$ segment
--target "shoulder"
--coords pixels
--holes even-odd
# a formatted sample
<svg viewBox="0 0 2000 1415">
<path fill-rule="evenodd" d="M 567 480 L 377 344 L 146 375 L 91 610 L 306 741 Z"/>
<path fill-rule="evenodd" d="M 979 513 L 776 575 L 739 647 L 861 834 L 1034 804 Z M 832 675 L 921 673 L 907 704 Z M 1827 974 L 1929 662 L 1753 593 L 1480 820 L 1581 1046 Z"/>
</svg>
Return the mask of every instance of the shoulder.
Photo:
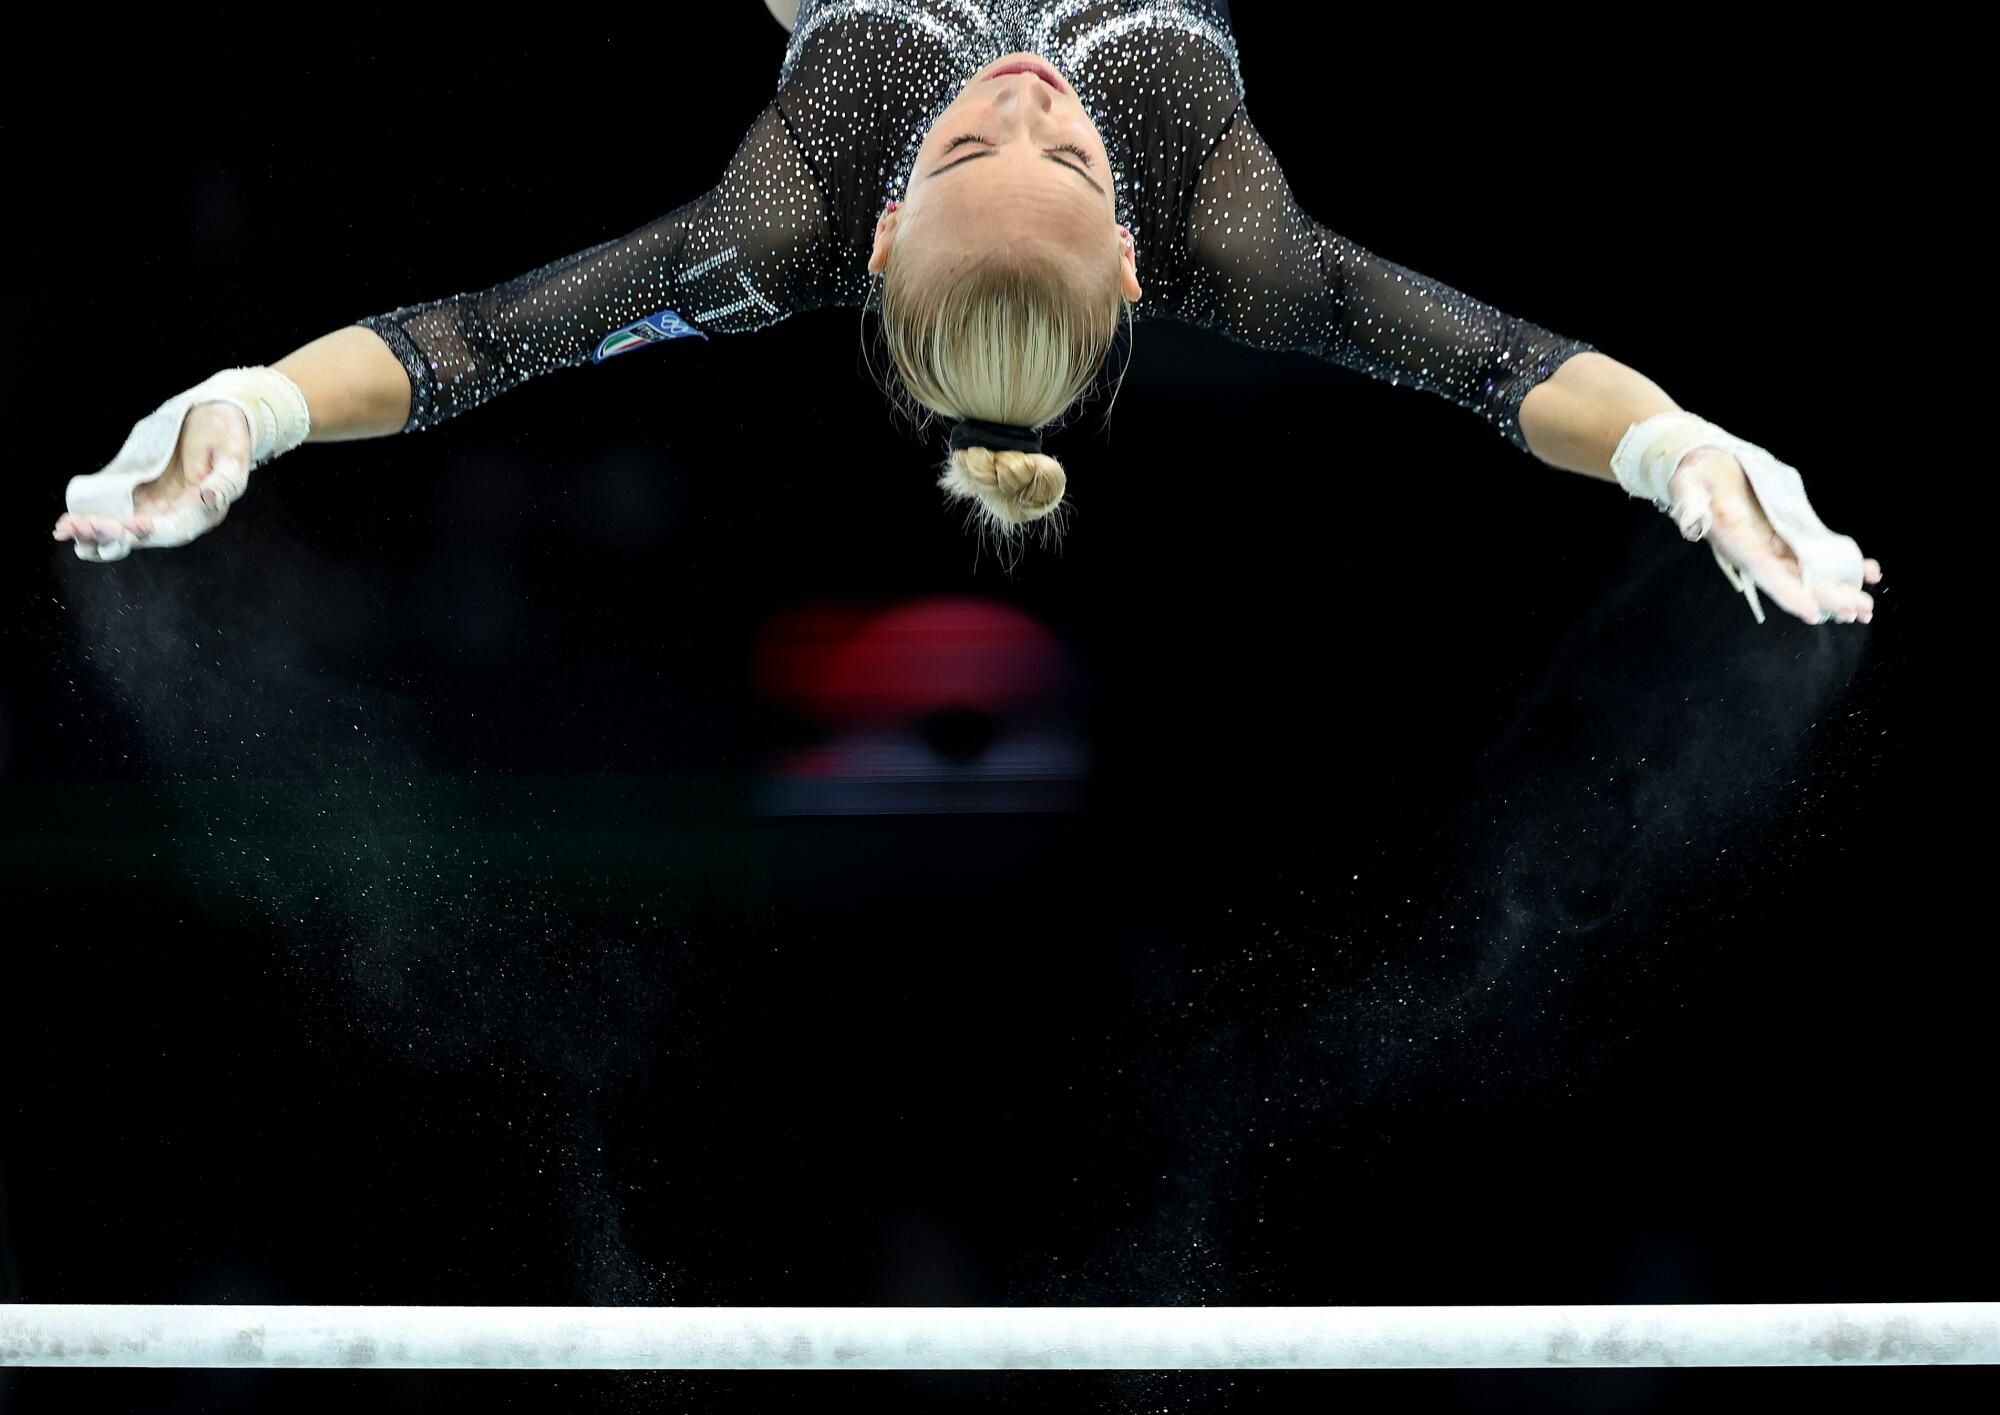
<svg viewBox="0 0 2000 1415">
<path fill-rule="evenodd" d="M 795 27 L 800 0 L 764 0 L 765 6 L 769 11 L 788 32 Z"/>
</svg>

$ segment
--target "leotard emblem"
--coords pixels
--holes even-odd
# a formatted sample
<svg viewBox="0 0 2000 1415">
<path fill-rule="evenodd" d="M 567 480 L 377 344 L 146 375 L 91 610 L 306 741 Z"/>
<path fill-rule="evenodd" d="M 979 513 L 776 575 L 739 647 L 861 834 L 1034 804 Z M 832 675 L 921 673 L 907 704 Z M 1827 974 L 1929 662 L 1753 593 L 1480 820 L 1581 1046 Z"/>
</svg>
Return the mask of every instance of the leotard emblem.
<svg viewBox="0 0 2000 1415">
<path fill-rule="evenodd" d="M 600 342 L 593 355 L 592 363 L 600 363 L 606 359 L 659 341 L 693 336 L 707 340 L 707 335 L 686 322 L 672 309 L 663 310 L 613 332 Z"/>
</svg>

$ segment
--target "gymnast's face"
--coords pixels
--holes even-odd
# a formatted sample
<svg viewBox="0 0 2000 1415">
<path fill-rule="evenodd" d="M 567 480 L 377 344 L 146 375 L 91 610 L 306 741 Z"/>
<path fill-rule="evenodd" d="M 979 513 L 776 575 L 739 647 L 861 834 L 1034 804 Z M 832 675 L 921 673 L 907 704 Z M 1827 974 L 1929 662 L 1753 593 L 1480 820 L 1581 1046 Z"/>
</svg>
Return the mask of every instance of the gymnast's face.
<svg viewBox="0 0 2000 1415">
<path fill-rule="evenodd" d="M 1116 222 L 1108 155 L 1097 130 L 1067 81 L 1039 56 L 1019 53 L 1001 58 L 972 79 L 926 134 L 902 201 L 880 218 L 868 269 L 878 273 L 886 267 L 892 247 L 946 253 L 977 253 L 1031 241 L 1052 244 L 1078 261 L 1102 264 L 1122 284 L 1127 299 L 1140 298 L 1130 234 Z"/>
</svg>

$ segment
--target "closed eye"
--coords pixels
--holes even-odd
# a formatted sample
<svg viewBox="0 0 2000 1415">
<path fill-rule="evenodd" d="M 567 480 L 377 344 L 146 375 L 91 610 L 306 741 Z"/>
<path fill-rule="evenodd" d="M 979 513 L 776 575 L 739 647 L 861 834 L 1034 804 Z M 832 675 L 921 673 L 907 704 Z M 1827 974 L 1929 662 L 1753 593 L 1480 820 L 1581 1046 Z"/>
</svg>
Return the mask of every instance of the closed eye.
<svg viewBox="0 0 2000 1415">
<path fill-rule="evenodd" d="M 964 134 L 955 137 L 948 142 L 943 151 L 946 156 L 964 144 L 975 143 L 984 145 L 985 150 L 936 166 L 925 176 L 930 177 L 979 158 L 993 155 L 995 148 L 990 139 L 976 134 Z M 1072 154 L 1086 166 L 1094 165 L 1090 155 L 1074 143 L 1064 143 L 1050 150 L 1044 156 L 1075 173 L 1101 194 L 1104 189 L 1083 170 L 1054 155 L 1058 152 Z"/>
</svg>

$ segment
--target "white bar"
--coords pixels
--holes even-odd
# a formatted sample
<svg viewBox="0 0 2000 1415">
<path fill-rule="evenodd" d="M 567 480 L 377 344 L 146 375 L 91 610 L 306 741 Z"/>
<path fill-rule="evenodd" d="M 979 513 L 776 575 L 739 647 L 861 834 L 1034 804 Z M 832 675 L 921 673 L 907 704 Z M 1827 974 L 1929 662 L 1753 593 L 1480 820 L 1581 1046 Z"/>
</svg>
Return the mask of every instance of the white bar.
<svg viewBox="0 0 2000 1415">
<path fill-rule="evenodd" d="M 464 1307 L 444 1306 L 0 1305 L 0 1366 L 457 1369 L 1129 1369 L 1486 1368 L 2000 1364 L 2000 1302 L 1831 1304 L 1359 1307 Z"/>
</svg>

